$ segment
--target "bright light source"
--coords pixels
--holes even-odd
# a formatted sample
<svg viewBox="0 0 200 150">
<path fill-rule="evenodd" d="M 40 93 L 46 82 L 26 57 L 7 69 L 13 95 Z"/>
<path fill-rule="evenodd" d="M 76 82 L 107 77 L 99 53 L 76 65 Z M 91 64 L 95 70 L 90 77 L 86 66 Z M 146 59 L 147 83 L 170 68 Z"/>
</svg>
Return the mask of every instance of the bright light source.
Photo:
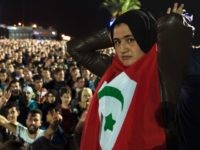
<svg viewBox="0 0 200 150">
<path fill-rule="evenodd" d="M 17 27 L 15 26 L 8 26 L 6 27 L 10 30 L 17 30 Z"/>
<path fill-rule="evenodd" d="M 18 26 L 22 26 L 22 23 L 20 22 L 18 22 Z"/>
<path fill-rule="evenodd" d="M 33 24 L 32 27 L 33 28 L 37 28 L 37 24 Z"/>
<path fill-rule="evenodd" d="M 52 31 L 52 35 L 56 35 L 56 32 L 54 31 Z"/>
<path fill-rule="evenodd" d="M 68 41 L 72 40 L 71 39 L 71 37 L 63 34 L 61 36 L 63 40 Z"/>
</svg>

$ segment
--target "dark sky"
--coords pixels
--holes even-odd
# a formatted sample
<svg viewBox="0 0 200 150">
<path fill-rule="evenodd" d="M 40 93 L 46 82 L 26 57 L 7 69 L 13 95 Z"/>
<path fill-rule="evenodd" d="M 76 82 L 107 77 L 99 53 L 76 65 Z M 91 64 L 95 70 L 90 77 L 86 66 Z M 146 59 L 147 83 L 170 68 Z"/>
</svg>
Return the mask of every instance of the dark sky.
<svg viewBox="0 0 200 150">
<path fill-rule="evenodd" d="M 0 23 L 12 24 L 20 21 L 25 23 L 25 24 L 33 22 L 43 26 L 53 26 L 59 30 L 69 34 L 76 35 L 83 33 L 89 30 L 95 30 L 96 28 L 100 28 L 105 25 L 109 18 L 109 13 L 104 10 L 99 8 L 100 2 L 99 0 L 0 0 Z"/>
<path fill-rule="evenodd" d="M 55 27 L 58 31 L 74 36 L 80 36 L 83 34 L 97 30 L 108 25 L 108 23 L 110 16 L 109 12 L 107 10 L 100 7 L 101 0 L 0 0 L 0 23 L 7 24 L 15 24 L 20 21 L 26 23 L 24 24 L 36 23 L 45 27 L 51 26 Z M 151 11 L 156 17 L 164 14 L 168 6 L 173 4 L 174 0 L 168 0 L 156 2 L 159 0 L 141 0 L 143 7 Z M 194 23 L 197 24 L 200 20 L 200 12 L 198 8 L 197 0 L 177 0 L 177 1 L 185 3 L 185 8 L 186 6 L 187 11 L 194 14 Z M 198 26 L 195 28 L 199 28 Z"/>
</svg>

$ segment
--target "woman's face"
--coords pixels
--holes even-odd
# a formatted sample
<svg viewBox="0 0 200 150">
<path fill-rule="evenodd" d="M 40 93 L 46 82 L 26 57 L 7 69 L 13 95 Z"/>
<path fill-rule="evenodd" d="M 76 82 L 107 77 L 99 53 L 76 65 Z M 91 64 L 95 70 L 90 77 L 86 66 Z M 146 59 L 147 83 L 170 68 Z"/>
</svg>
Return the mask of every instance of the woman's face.
<svg viewBox="0 0 200 150">
<path fill-rule="evenodd" d="M 131 65 L 141 58 L 145 54 L 141 49 L 136 41 L 127 24 L 123 23 L 120 24 L 115 26 L 113 32 L 113 38 L 115 50 L 117 55 L 124 66 L 129 66 Z"/>
<path fill-rule="evenodd" d="M 71 94 L 67 93 L 64 93 L 61 97 L 62 104 L 66 106 L 68 106 L 70 104 L 71 98 L 72 100 Z"/>
<path fill-rule="evenodd" d="M 53 94 L 49 93 L 48 92 L 47 98 L 47 102 L 52 103 L 54 103 L 56 99 L 56 98 Z"/>
<path fill-rule="evenodd" d="M 82 92 L 81 97 L 81 101 L 84 102 L 89 102 L 92 96 L 92 91 L 90 90 L 84 89 Z"/>
</svg>

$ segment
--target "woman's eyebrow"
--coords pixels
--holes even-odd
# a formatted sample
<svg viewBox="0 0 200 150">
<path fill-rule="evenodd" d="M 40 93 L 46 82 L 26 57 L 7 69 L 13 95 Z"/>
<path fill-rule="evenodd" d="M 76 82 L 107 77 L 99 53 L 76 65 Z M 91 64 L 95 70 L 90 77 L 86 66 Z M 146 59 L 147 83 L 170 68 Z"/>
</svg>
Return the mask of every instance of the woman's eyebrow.
<svg viewBox="0 0 200 150">
<path fill-rule="evenodd" d="M 120 39 L 131 38 L 129 37 L 134 38 L 134 36 L 132 35 L 125 35 L 125 36 L 121 38 L 115 37 L 112 39 Z"/>
</svg>

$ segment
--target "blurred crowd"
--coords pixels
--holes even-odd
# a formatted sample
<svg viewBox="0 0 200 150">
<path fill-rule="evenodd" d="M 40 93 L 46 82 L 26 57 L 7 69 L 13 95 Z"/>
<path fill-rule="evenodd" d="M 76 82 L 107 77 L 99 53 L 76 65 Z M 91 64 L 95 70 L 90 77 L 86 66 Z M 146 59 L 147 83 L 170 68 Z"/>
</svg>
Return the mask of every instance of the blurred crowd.
<svg viewBox="0 0 200 150">
<path fill-rule="evenodd" d="M 100 77 L 98 77 L 87 69 L 83 67 L 72 59 L 66 51 L 67 45 L 65 41 L 47 40 L 37 40 L 27 39 L 23 40 L 15 39 L 1 39 L 0 42 L 0 114 L 6 118 L 11 123 L 26 127 L 27 127 L 30 133 L 31 126 L 35 126 L 36 128 L 46 130 L 49 124 L 48 117 L 49 110 L 53 109 L 58 110 L 62 116 L 62 120 L 59 124 L 59 126 L 62 130 L 63 135 L 67 142 L 64 142 L 65 146 L 65 149 L 74 149 L 79 147 L 82 128 L 86 113 L 87 108 Z M 15 131 L 12 135 L 0 117 L 0 124 L 5 127 L 0 127 L 0 141 L 3 143 L 13 138 L 13 135 L 17 138 L 21 134 Z M 41 124 L 28 123 L 28 115 L 30 111 L 41 110 Z M 108 55 L 112 55 L 114 51 L 112 47 L 102 52 Z M 33 141 L 29 142 L 22 136 L 23 142 L 30 144 L 35 141 L 37 136 L 33 138 Z M 59 142 L 53 144 L 57 146 Z"/>
</svg>

